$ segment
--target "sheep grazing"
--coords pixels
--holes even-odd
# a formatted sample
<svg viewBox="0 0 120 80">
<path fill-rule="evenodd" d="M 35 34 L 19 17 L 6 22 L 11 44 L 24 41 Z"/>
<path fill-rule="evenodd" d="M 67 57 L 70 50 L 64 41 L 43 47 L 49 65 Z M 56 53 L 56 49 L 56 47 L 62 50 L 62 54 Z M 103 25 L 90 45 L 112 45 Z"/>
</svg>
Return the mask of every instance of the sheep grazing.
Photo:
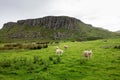
<svg viewBox="0 0 120 80">
<path fill-rule="evenodd" d="M 64 50 L 62 50 L 58 48 L 57 50 L 56 48 L 56 54 L 58 55 L 62 55 L 63 51 Z"/>
<path fill-rule="evenodd" d="M 90 57 L 91 59 L 92 54 L 92 50 L 88 51 L 84 51 L 82 55 L 84 56 L 82 57 L 87 57 L 89 61 Z"/>
<path fill-rule="evenodd" d="M 64 48 L 67 49 L 68 47 L 68 45 L 64 45 Z"/>
</svg>

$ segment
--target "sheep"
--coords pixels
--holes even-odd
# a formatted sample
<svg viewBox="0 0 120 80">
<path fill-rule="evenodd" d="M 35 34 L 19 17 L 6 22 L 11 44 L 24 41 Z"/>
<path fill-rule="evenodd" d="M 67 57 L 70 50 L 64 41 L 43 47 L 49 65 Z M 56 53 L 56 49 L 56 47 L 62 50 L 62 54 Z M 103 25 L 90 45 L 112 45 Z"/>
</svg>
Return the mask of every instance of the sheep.
<svg viewBox="0 0 120 80">
<path fill-rule="evenodd" d="M 90 57 L 91 59 L 92 54 L 92 50 L 88 51 L 84 51 L 82 55 L 83 57 L 87 57 L 89 61 Z"/>
<path fill-rule="evenodd" d="M 68 47 L 68 45 L 64 45 L 64 48 L 67 49 Z"/>
<path fill-rule="evenodd" d="M 56 54 L 58 55 L 62 55 L 63 52 L 64 51 L 58 48 L 56 50 Z"/>
</svg>

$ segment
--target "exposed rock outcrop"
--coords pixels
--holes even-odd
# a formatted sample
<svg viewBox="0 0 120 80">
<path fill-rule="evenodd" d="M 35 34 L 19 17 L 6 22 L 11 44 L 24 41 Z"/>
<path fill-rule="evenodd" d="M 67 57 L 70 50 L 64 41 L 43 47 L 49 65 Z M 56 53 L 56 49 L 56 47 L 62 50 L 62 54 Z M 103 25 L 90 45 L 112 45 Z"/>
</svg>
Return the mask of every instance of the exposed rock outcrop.
<svg viewBox="0 0 120 80">
<path fill-rule="evenodd" d="M 120 33 L 120 29 L 119 31 L 116 31 L 116 33 Z"/>
<path fill-rule="evenodd" d="M 4 28 L 11 28 L 11 26 L 14 26 L 18 23 L 14 22 L 7 22 L 9 23 L 5 23 L 3 27 Z"/>
<path fill-rule="evenodd" d="M 32 27 L 37 26 L 42 26 L 46 28 L 50 28 L 49 29 L 51 28 L 55 30 L 61 28 L 70 29 L 74 29 L 77 23 L 81 21 L 79 20 L 71 17 L 63 16 L 48 16 L 46 17 L 34 19 L 20 20 L 19 19 L 16 23 L 14 22 L 9 22 L 3 25 L 5 26 L 2 27 L 8 27 L 16 25 L 15 24 L 19 25 L 23 25 L 34 26 Z"/>
<path fill-rule="evenodd" d="M 47 17 L 33 19 L 19 20 L 16 22 L 10 22 L 6 23 L 0 31 L 0 38 L 4 40 L 9 40 L 13 41 L 13 39 L 22 40 L 53 40 L 80 40 L 78 41 L 85 40 L 91 40 L 104 38 L 108 38 L 114 36 L 116 36 L 117 35 L 113 33 L 103 29 L 96 28 L 91 25 L 86 24 L 77 19 L 72 17 L 62 16 L 45 16 Z"/>
</svg>

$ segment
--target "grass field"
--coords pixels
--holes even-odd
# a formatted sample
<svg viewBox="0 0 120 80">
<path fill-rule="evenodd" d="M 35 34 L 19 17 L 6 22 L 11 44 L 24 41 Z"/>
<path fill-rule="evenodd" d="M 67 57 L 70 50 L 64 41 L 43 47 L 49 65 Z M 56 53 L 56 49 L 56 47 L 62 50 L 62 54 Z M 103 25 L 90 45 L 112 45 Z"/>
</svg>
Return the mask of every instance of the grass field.
<svg viewBox="0 0 120 80">
<path fill-rule="evenodd" d="M 120 80 L 120 49 L 115 49 L 114 46 L 119 45 L 120 45 L 120 39 L 108 39 L 107 41 L 101 40 L 92 41 L 78 42 L 60 42 L 59 44 L 55 45 L 49 45 L 49 47 L 47 48 L 42 49 L 38 50 L 26 50 L 22 49 L 18 50 L 0 50 L 0 80 Z M 82 57 L 82 52 L 85 50 L 92 50 L 93 52 L 92 58 L 90 60 L 84 59 Z M 64 52 L 62 56 L 57 56 L 55 53 L 56 46 L 59 46 L 62 50 L 63 48 Z M 65 45 L 65 44 L 69 46 L 69 48 L 64 50 L 63 45 Z"/>
</svg>

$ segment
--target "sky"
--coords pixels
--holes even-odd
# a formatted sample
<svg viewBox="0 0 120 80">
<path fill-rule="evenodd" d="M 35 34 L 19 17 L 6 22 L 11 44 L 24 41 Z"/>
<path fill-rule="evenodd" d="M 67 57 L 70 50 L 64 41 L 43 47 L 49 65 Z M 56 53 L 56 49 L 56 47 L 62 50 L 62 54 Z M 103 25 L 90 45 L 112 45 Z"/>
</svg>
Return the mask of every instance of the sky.
<svg viewBox="0 0 120 80">
<path fill-rule="evenodd" d="M 0 0 L 0 28 L 2 28 L 4 23 L 11 22 L 16 22 L 17 20 L 38 18 L 46 16 L 67 16 L 74 17 L 78 19 L 87 24 L 90 24 L 94 26 L 95 27 L 100 27 L 106 29 L 110 31 L 116 31 L 120 30 L 120 0 Z"/>
</svg>

